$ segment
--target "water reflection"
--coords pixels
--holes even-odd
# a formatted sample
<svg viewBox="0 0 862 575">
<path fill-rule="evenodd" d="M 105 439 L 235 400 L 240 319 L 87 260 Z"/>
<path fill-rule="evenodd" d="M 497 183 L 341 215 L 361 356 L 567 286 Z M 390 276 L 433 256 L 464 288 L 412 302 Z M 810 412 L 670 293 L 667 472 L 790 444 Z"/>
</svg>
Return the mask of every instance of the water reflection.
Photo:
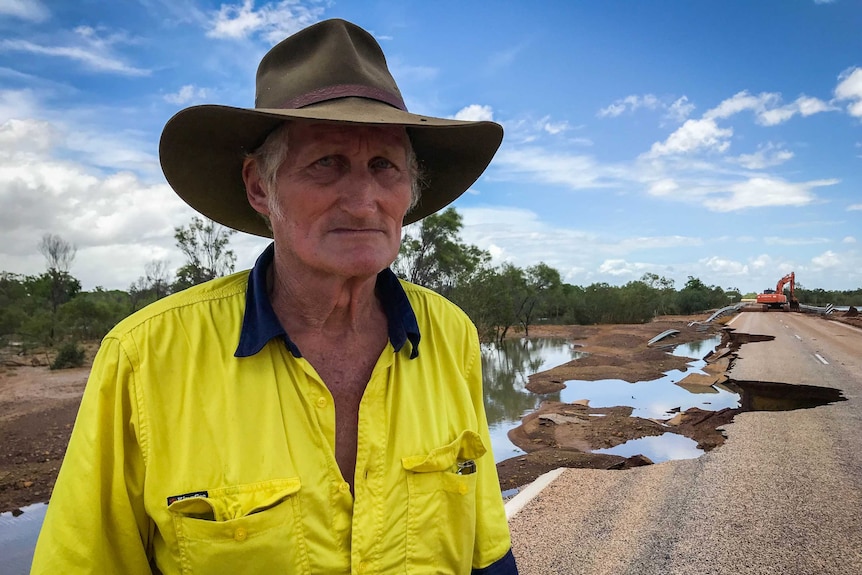
<svg viewBox="0 0 862 575">
<path fill-rule="evenodd" d="M 661 378 L 633 383 L 618 379 L 610 379 L 594 381 L 580 380 L 571 380 L 566 382 L 566 387 L 560 394 L 561 401 L 570 403 L 579 399 L 590 399 L 590 407 L 608 407 L 622 405 L 634 407 L 633 416 L 645 418 L 665 418 L 673 410 L 684 411 L 692 407 L 708 410 L 717 411 L 722 409 L 739 407 L 739 395 L 725 388 L 702 386 L 693 387 L 674 385 L 691 373 L 701 372 L 705 362 L 701 359 L 688 363 L 689 367 L 686 371 L 674 370 L 669 371 Z M 673 355 L 695 358 L 707 355 L 720 343 L 720 335 L 703 340 L 679 345 L 672 351 Z"/>
<path fill-rule="evenodd" d="M 516 340 L 505 340 L 502 345 L 488 344 L 482 346 L 482 361 L 485 405 L 495 457 L 498 461 L 524 453 L 508 440 L 507 432 L 519 424 L 522 417 L 535 409 L 544 400 L 559 400 L 559 393 L 544 395 L 534 394 L 525 389 L 530 375 L 564 364 L 583 355 L 576 347 L 563 338 L 524 338 Z"/>
<path fill-rule="evenodd" d="M 525 389 L 530 375 L 561 365 L 584 355 L 578 348 L 563 338 L 535 338 L 505 341 L 502 345 L 483 345 L 482 360 L 485 402 L 495 459 L 499 461 L 522 454 L 521 450 L 509 441 L 507 432 L 519 424 L 523 416 L 537 409 L 540 403 L 547 400 L 571 403 L 579 399 L 590 399 L 590 407 L 605 407 L 621 405 L 634 407 L 634 416 L 649 418 L 668 418 L 668 412 L 677 408 L 683 411 L 691 407 L 716 411 L 727 407 L 734 408 L 739 406 L 739 396 L 729 389 L 709 387 L 685 388 L 675 384 L 691 372 L 698 372 L 706 363 L 701 358 L 715 349 L 720 342 L 720 336 L 678 345 L 668 352 L 678 356 L 693 358 L 687 371 L 672 370 L 656 380 L 633 383 L 613 379 L 594 381 L 575 380 L 567 381 L 564 391 L 546 395 L 533 394 Z M 671 458 L 686 457 L 696 457 L 699 453 L 675 437 L 651 438 L 646 442 L 628 446 L 656 461 L 664 460 L 662 453 L 671 453 Z M 659 445 L 662 441 L 669 442 L 663 447 Z M 646 454 L 649 450 L 656 458 Z"/>
<path fill-rule="evenodd" d="M 36 541 L 47 507 L 43 502 L 21 508 L 22 513 L 16 515 L 10 512 L 0 513 L 0 550 L 2 550 L 2 573 L 9 575 L 16 575 L 29 573 Z"/>
<path fill-rule="evenodd" d="M 696 440 L 674 433 L 666 433 L 659 436 L 649 436 L 631 440 L 611 448 L 600 449 L 594 450 L 594 453 L 608 454 L 629 457 L 640 454 L 645 456 L 655 463 L 676 459 L 689 459 L 698 457 L 704 452 L 698 448 Z"/>
</svg>

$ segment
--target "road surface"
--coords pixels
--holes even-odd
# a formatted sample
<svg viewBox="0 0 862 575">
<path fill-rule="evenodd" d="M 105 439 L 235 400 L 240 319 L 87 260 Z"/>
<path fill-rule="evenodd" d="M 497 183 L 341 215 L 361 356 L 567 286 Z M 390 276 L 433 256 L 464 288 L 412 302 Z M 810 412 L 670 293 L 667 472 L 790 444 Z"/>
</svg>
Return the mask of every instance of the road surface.
<svg viewBox="0 0 862 575">
<path fill-rule="evenodd" d="M 741 313 L 730 325 L 738 332 L 775 336 L 773 340 L 743 344 L 729 375 L 734 379 L 839 388 L 848 400 L 814 408 L 789 411 L 742 413 L 726 429 L 728 440 L 723 446 L 696 459 L 674 461 L 625 471 L 567 470 L 510 520 L 516 557 L 522 574 L 568 573 L 577 574 L 784 574 L 862 574 L 862 331 L 820 318 L 793 313 Z"/>
</svg>

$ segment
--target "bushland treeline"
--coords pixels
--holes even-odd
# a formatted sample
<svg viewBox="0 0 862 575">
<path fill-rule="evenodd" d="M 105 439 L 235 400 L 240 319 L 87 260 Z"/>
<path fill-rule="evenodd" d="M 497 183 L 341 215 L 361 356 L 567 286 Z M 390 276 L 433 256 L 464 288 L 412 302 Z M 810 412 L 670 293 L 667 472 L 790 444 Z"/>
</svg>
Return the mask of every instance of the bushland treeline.
<svg viewBox="0 0 862 575">
<path fill-rule="evenodd" d="M 461 242 L 462 217 L 451 209 L 429 216 L 407 232 L 393 269 L 401 277 L 439 292 L 458 304 L 475 322 L 484 341 L 500 340 L 515 328 L 529 336 L 530 325 L 545 324 L 643 323 L 658 315 L 696 313 L 736 303 L 744 296 L 737 289 L 708 285 L 692 275 L 680 289 L 673 280 L 651 273 L 620 286 L 598 283 L 580 287 L 563 282 L 559 271 L 542 262 L 523 268 L 508 264 L 493 266 L 489 252 Z M 174 229 L 177 246 L 187 261 L 172 274 L 164 261 L 155 260 L 146 265 L 143 275 L 126 290 L 107 290 L 100 288 L 82 292 L 80 283 L 70 272 L 76 249 L 57 236 L 45 235 L 39 248 L 46 258 L 46 272 L 30 276 L 0 271 L 0 347 L 12 343 L 21 347 L 54 346 L 60 343 L 99 340 L 125 316 L 171 293 L 234 271 L 235 255 L 228 247 L 233 231 L 196 217 L 188 226 Z M 849 305 L 862 299 L 862 289 L 841 292 L 797 287 L 796 294 L 801 302 L 813 305 Z"/>
</svg>

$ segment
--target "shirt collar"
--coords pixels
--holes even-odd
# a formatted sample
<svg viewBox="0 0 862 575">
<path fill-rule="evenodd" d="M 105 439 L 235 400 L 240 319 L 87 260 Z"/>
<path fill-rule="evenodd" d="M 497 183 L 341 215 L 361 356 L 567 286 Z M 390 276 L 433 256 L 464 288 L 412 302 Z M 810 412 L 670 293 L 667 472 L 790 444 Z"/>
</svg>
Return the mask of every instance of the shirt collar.
<svg viewBox="0 0 862 575">
<path fill-rule="evenodd" d="M 234 355 L 238 357 L 248 357 L 256 354 L 273 338 L 280 337 L 294 357 L 302 357 L 300 350 L 290 338 L 275 314 L 267 293 L 267 272 L 274 258 L 274 242 L 261 253 L 249 275 L 246 296 L 246 301 L 239 343 Z M 409 339 L 412 347 L 410 359 L 418 357 L 418 349 L 420 334 L 415 314 L 405 293 L 396 275 L 388 267 L 378 274 L 376 282 L 376 294 L 380 301 L 387 317 L 389 342 L 398 353 Z"/>
</svg>

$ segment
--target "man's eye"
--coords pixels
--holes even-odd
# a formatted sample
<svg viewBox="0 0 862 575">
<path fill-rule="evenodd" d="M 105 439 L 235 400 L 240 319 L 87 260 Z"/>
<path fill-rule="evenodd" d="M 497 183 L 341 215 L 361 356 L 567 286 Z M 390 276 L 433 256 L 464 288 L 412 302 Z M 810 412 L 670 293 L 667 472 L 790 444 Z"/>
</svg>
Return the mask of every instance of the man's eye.
<svg viewBox="0 0 862 575">
<path fill-rule="evenodd" d="M 315 163 L 317 166 L 326 168 L 327 167 L 334 167 L 336 164 L 336 159 L 331 156 L 327 156 L 317 160 Z"/>
<path fill-rule="evenodd" d="M 379 169 L 383 170 L 393 168 L 396 166 L 387 159 L 378 157 L 371 161 L 371 166 L 375 169 Z"/>
</svg>

